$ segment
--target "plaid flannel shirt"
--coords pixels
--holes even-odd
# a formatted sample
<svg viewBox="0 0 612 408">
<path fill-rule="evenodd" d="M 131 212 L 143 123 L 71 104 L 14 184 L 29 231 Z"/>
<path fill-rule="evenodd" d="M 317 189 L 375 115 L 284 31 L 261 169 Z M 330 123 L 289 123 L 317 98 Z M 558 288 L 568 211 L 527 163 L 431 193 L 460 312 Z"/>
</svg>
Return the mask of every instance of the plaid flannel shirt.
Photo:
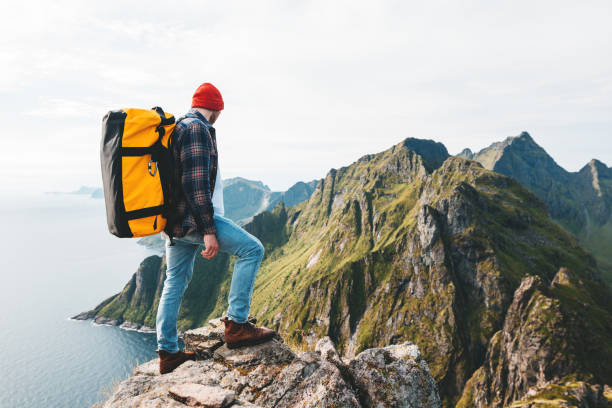
<svg viewBox="0 0 612 408">
<path fill-rule="evenodd" d="M 200 235 L 216 233 L 213 215 L 212 195 L 214 191 L 218 162 L 218 156 L 215 130 L 202 114 L 194 109 L 190 109 L 183 119 L 178 122 L 173 132 L 172 141 L 172 152 L 174 160 L 173 189 L 175 206 L 173 208 L 174 227 L 171 234 L 176 237 L 182 237 L 191 232 L 197 231 Z"/>
</svg>

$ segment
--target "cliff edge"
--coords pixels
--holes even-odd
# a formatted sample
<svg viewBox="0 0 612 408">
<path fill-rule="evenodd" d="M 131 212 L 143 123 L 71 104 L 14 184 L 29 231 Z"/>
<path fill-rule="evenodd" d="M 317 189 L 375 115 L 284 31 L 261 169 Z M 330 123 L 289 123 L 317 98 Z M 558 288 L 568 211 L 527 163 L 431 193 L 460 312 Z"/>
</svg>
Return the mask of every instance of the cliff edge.
<svg viewBox="0 0 612 408">
<path fill-rule="evenodd" d="M 171 373 L 159 375 L 157 358 L 134 368 L 133 376 L 120 383 L 107 401 L 95 404 L 92 408 L 136 407 L 179 407 L 192 406 L 215 407 L 340 407 L 440 407 L 441 403 L 436 384 L 417 346 L 409 342 L 365 350 L 350 360 L 343 359 L 335 349 L 329 337 L 323 337 L 317 343 L 314 351 L 293 352 L 280 337 L 259 345 L 230 350 L 224 345 L 223 324 L 219 319 L 212 319 L 206 326 L 184 332 L 185 349 L 197 352 L 198 360 L 185 362 Z"/>
</svg>

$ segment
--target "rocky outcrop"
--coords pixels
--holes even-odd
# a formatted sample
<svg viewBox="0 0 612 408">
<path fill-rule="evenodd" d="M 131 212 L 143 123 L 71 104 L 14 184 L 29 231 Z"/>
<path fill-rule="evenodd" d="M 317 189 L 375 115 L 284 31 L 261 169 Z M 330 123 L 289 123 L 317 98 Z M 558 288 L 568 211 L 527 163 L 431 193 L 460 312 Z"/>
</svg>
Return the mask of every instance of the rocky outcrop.
<svg viewBox="0 0 612 408">
<path fill-rule="evenodd" d="M 96 404 L 97 408 L 162 407 L 203 406 L 208 407 L 426 407 L 441 407 L 438 391 L 427 364 L 414 344 L 406 343 L 366 350 L 347 362 L 341 358 L 328 337 L 318 340 L 315 350 L 296 353 L 286 346 L 280 337 L 259 345 L 229 350 L 224 344 L 223 325 L 218 319 L 212 319 L 207 326 L 185 332 L 184 339 L 186 349 L 196 351 L 199 360 L 186 362 L 170 373 L 162 375 L 158 374 L 158 358 L 136 367 L 132 376 L 119 384 L 115 392 L 107 401 Z"/>
<path fill-rule="evenodd" d="M 599 348 L 607 348 L 606 342 L 601 342 L 603 333 L 609 333 L 612 321 L 609 317 L 600 323 L 608 326 L 598 329 L 588 320 L 593 320 L 591 314 L 602 313 L 581 286 L 583 282 L 575 278 L 567 268 L 561 268 L 548 286 L 539 276 L 526 276 L 516 291 L 505 318 L 504 328 L 494 335 L 490 342 L 484 365 L 476 371 L 466 385 L 459 407 L 503 407 L 522 399 L 531 400 L 555 393 L 557 399 L 569 398 L 580 401 L 579 406 L 599 406 L 595 402 L 602 400 L 604 385 L 612 381 L 609 368 L 610 353 L 605 351 L 600 355 L 605 363 L 593 359 L 592 353 Z M 562 298 L 573 297 L 574 303 Z"/>
</svg>

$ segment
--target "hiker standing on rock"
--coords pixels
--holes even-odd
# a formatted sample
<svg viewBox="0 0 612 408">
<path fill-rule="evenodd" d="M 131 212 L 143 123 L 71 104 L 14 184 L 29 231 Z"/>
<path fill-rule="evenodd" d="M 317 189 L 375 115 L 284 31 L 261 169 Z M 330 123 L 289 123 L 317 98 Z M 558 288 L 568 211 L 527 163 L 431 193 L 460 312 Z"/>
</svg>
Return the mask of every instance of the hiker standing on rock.
<svg viewBox="0 0 612 408">
<path fill-rule="evenodd" d="M 210 83 L 204 83 L 198 87 L 193 96 L 191 108 L 177 124 L 173 132 L 172 152 L 174 159 L 173 189 L 175 203 L 173 217 L 173 229 L 161 233 L 166 242 L 166 254 L 167 270 L 156 318 L 157 352 L 160 358 L 160 374 L 170 372 L 187 360 L 195 358 L 195 353 L 178 350 L 177 319 L 182 297 L 192 277 L 195 259 L 201 244 L 206 248 L 201 253 L 205 259 L 213 259 L 221 251 L 236 255 L 239 259 L 235 262 L 228 301 L 229 305 L 223 321 L 225 325 L 225 342 L 229 348 L 256 344 L 269 340 L 275 335 L 275 331 L 254 325 L 248 319 L 252 293 L 257 272 L 264 255 L 264 248 L 260 240 L 224 216 L 221 175 L 218 166 L 218 154 L 214 124 L 224 108 L 224 102 L 218 89 Z M 168 238 L 171 231 L 173 236 L 173 242 Z"/>
</svg>

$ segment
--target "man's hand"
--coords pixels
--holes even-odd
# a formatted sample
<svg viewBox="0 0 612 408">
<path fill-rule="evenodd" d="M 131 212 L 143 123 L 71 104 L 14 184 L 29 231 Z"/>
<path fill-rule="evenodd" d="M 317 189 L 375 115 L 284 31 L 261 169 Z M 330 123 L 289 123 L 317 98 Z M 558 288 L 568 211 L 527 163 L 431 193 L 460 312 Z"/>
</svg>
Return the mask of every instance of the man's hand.
<svg viewBox="0 0 612 408">
<path fill-rule="evenodd" d="M 201 253 L 204 258 L 208 259 L 212 259 L 217 255 L 218 249 L 218 243 L 215 234 L 207 234 L 203 236 L 203 240 L 205 248 Z"/>
</svg>

